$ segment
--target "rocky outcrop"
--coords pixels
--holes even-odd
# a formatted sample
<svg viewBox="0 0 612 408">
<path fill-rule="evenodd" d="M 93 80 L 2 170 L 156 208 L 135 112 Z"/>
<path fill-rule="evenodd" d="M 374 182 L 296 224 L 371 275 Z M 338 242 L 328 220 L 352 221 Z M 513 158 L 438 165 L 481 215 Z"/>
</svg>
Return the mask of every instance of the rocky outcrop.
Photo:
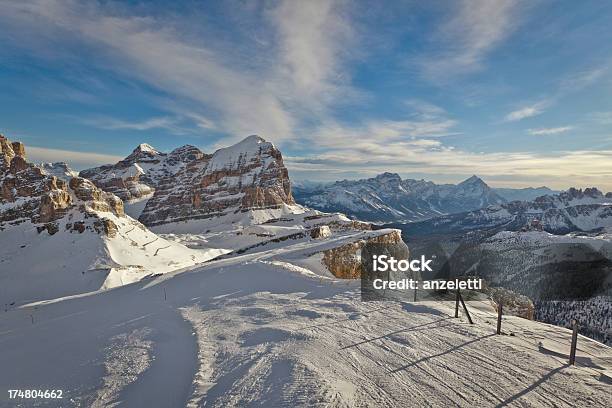
<svg viewBox="0 0 612 408">
<path fill-rule="evenodd" d="M 81 171 L 79 175 L 90 180 L 98 187 L 119 197 L 125 201 L 137 200 L 153 194 L 162 179 L 170 178 L 176 175 L 182 167 L 189 163 L 202 158 L 204 154 L 196 147 L 188 145 L 180 147 L 169 153 L 162 153 L 147 144 L 141 144 L 133 150 L 129 156 L 115 164 L 102 166 Z"/>
<path fill-rule="evenodd" d="M 124 216 L 122 201 L 114 195 L 101 190 L 88 180 L 77 177 L 71 178 L 68 183 L 62 179 L 46 173 L 42 168 L 28 162 L 25 156 L 25 146 L 19 142 L 10 142 L 5 136 L 0 135 L 0 214 L 0 230 L 12 225 L 28 222 L 36 224 L 39 232 L 46 231 L 50 234 L 55 234 L 58 230 L 58 221 L 66 216 L 69 211 L 75 210 L 84 218 L 100 219 L 101 232 L 112 234 L 113 229 L 97 212 L 108 212 L 118 216 Z M 70 223 L 70 229 L 78 223 Z M 80 232 L 77 226 L 76 231 Z"/>
<path fill-rule="evenodd" d="M 521 295 L 508 289 L 497 287 L 487 287 L 484 291 L 488 294 L 492 302 L 493 306 L 497 311 L 500 304 L 502 305 L 502 313 L 506 315 L 511 315 L 521 317 L 526 319 L 533 320 L 535 311 L 534 304 L 527 296 Z"/>
<path fill-rule="evenodd" d="M 63 162 L 57 162 L 53 163 L 41 163 L 37 165 L 48 175 L 53 176 L 64 181 L 69 182 L 71 178 L 78 176 L 78 172 L 74 171 L 69 167 L 67 163 Z"/>
<path fill-rule="evenodd" d="M 326 238 L 332 235 L 331 228 L 327 225 L 323 225 L 312 228 L 310 231 L 310 234 L 311 238 L 315 239 L 319 239 Z"/>
<path fill-rule="evenodd" d="M 273 144 L 257 136 L 250 136 L 235 145 L 217 151 L 211 155 L 202 155 L 179 169 L 177 173 L 161 179 L 152 198 L 148 201 L 139 219 L 144 225 L 152 226 L 174 222 L 214 217 L 232 212 L 266 208 L 276 208 L 284 204 L 294 204 L 287 170 L 284 165 L 281 153 Z"/>
<path fill-rule="evenodd" d="M 403 242 L 399 230 L 392 230 L 388 232 L 381 230 L 379 234 L 366 237 L 347 244 L 323 251 L 323 255 L 322 262 L 335 277 L 343 279 L 359 279 L 362 273 L 361 250 L 366 244 L 398 244 Z"/>
<path fill-rule="evenodd" d="M 111 212 L 119 216 L 124 216 L 124 211 L 123 202 L 115 195 L 103 191 L 98 188 L 89 180 L 79 177 L 75 177 L 71 179 L 69 184 L 75 196 L 80 200 L 86 202 L 86 207 L 94 211 Z"/>
<path fill-rule="evenodd" d="M 125 159 L 113 165 L 107 165 L 82 171 L 80 176 L 91 180 L 97 187 L 117 195 L 128 203 L 147 200 L 137 214 L 129 213 L 148 226 L 194 219 L 208 218 L 233 212 L 259 208 L 276 208 L 284 204 L 294 204 L 287 170 L 284 165 L 281 153 L 274 145 L 257 136 L 250 136 L 235 145 L 217 151 L 212 154 L 205 154 L 195 147 L 188 145 L 180 147 L 167 154 L 160 152 L 146 144 L 140 145 Z"/>
<path fill-rule="evenodd" d="M 29 220 L 36 223 L 47 223 L 55 220 L 63 216 L 72 203 L 72 198 L 68 192 L 66 184 L 55 177 L 46 175 L 41 169 L 27 162 L 25 155 L 25 146 L 19 142 L 11 142 L 0 134 L 1 161 L 0 174 L 0 230 L 6 223 L 21 223 Z"/>
</svg>

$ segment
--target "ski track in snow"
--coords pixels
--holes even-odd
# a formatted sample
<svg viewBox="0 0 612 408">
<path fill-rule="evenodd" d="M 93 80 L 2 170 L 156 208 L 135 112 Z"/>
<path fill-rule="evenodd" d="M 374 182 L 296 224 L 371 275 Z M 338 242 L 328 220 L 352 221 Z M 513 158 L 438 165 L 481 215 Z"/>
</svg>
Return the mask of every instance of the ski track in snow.
<svg viewBox="0 0 612 408">
<path fill-rule="evenodd" d="M 580 336 L 577 367 L 568 367 L 562 351 L 569 347 L 569 330 L 511 317 L 504 318 L 503 330 L 515 336 L 494 336 L 495 315 L 488 305 L 468 301 L 476 324 L 453 318 L 453 302 L 422 301 L 416 304 L 359 301 L 359 282 L 312 278 L 291 261 L 300 253 L 322 244 L 302 243 L 221 260 L 190 270 L 88 296 L 12 310 L 0 315 L 0 367 L 12 367 L 0 371 L 0 406 L 15 406 L 7 401 L 5 389 L 24 388 L 63 389 L 66 397 L 63 401 L 31 401 L 20 406 L 65 406 L 230 407 L 234 406 L 307 407 L 522 406 L 611 406 L 612 386 L 601 380 L 603 370 L 612 366 L 610 348 Z M 559 345 L 560 352 L 548 351 L 538 344 L 544 339 Z"/>
</svg>

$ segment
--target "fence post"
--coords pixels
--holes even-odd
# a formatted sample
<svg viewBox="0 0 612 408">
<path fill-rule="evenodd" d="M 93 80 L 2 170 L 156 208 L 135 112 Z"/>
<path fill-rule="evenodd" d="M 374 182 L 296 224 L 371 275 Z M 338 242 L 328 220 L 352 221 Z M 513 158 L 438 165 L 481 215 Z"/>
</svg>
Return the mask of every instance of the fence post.
<svg viewBox="0 0 612 408">
<path fill-rule="evenodd" d="M 502 314 L 502 310 L 503 306 L 501 302 L 496 306 L 498 306 L 498 310 L 497 327 L 497 335 L 500 335 L 501 333 Z"/>
<path fill-rule="evenodd" d="M 465 312 L 467 317 L 470 324 L 473 324 L 473 322 L 470 315 L 468 310 L 460 293 L 458 291 L 459 297 L 459 299 Z"/>
<path fill-rule="evenodd" d="M 576 319 L 572 319 L 572 326 L 573 328 L 571 345 L 569 362 L 570 366 L 575 364 L 575 360 L 577 344 L 578 327 L 578 323 Z"/>
<path fill-rule="evenodd" d="M 416 302 L 417 300 L 417 288 L 415 285 L 414 292 L 414 297 L 413 301 Z"/>
<path fill-rule="evenodd" d="M 164 299 L 166 302 L 167 299 L 166 288 L 164 288 Z"/>
<path fill-rule="evenodd" d="M 457 318 L 460 316 L 458 315 L 459 307 L 460 291 L 461 290 L 457 289 L 456 293 L 456 297 L 455 314 L 455 318 Z"/>
</svg>

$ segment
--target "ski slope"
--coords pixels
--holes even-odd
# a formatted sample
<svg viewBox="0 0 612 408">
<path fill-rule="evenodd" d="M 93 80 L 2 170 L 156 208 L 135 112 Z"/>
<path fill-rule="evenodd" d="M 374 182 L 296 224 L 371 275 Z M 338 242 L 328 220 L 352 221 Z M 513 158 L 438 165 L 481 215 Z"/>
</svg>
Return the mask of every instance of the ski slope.
<svg viewBox="0 0 612 408">
<path fill-rule="evenodd" d="M 2 312 L 0 320 L 0 406 L 18 406 L 16 401 L 7 401 L 7 389 L 63 389 L 64 400 L 21 401 L 21 406 L 100 407 L 104 406 L 181 407 L 219 407 L 246 406 L 289 407 L 506 406 L 571 406 L 610 407 L 612 386 L 605 374 L 612 364 L 612 349 L 580 336 L 577 366 L 566 365 L 570 334 L 566 329 L 512 317 L 504 318 L 503 330 L 507 335 L 495 336 L 495 313 L 486 302 L 470 302 L 475 324 L 453 318 L 453 302 L 422 301 L 415 304 L 391 302 L 360 302 L 359 282 L 338 280 L 311 269 L 308 256 L 331 244 L 327 241 L 302 241 L 285 246 L 215 261 L 102 292 L 37 303 Z M 336 239 L 340 241 L 355 238 L 348 235 Z"/>
</svg>

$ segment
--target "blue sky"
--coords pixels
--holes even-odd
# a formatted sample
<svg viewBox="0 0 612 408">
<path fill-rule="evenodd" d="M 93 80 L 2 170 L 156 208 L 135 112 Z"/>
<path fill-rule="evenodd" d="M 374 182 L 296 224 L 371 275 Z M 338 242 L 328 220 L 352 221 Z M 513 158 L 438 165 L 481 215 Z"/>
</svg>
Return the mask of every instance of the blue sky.
<svg viewBox="0 0 612 408">
<path fill-rule="evenodd" d="M 12 139 L 26 142 L 31 160 L 66 161 L 78 169 L 117 160 L 144 141 L 166 151 L 183 144 L 193 144 L 208 152 L 256 133 L 280 146 L 293 179 L 326 180 L 371 176 L 384 171 L 441 182 L 457 182 L 475 173 L 494 186 L 550 186 L 556 188 L 597 186 L 609 192 L 612 185 L 612 1 L 483 0 L 362 2 L 354 1 L 130 1 L 0 1 L 0 132 Z"/>
</svg>

